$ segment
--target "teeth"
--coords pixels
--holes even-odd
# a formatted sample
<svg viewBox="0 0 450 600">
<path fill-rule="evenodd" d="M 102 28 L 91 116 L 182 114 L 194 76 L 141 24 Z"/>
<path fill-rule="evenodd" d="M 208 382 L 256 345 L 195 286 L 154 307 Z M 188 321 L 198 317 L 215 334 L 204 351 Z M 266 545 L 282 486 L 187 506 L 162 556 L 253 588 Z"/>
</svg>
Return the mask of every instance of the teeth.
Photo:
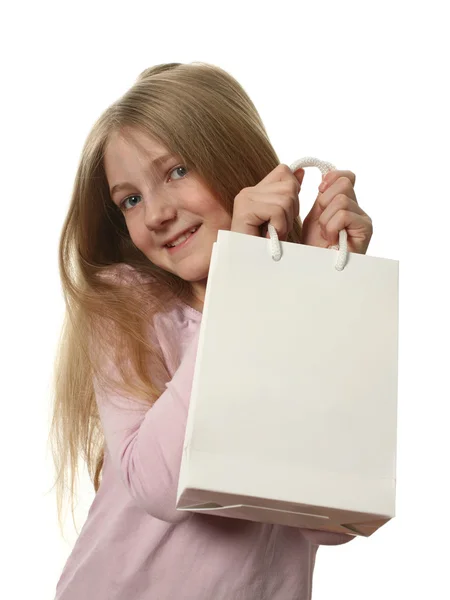
<svg viewBox="0 0 450 600">
<path fill-rule="evenodd" d="M 193 228 L 193 229 L 179 237 L 179 238 L 172 243 L 171 244 L 167 244 L 168 247 L 174 247 L 181 244 L 182 243 L 199 228 L 197 227 Z"/>
</svg>

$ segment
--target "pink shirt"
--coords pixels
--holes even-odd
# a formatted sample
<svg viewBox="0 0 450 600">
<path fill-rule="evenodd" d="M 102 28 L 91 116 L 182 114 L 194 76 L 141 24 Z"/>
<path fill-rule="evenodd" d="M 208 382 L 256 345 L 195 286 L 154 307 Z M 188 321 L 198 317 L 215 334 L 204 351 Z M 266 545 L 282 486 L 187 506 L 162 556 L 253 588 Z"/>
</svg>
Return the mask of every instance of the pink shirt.
<svg viewBox="0 0 450 600">
<path fill-rule="evenodd" d="M 178 478 L 201 320 L 202 315 L 185 304 L 156 320 L 158 338 L 172 377 L 164 392 L 153 407 L 149 409 L 117 395 L 105 397 L 97 390 L 97 400 L 107 445 L 101 484 L 80 534 L 57 585 L 56 600 L 306 600 L 311 598 L 313 568 L 318 544 L 341 544 L 353 538 L 348 536 L 177 511 L 175 507 Z M 166 325 L 173 331 L 182 357 L 181 365 L 175 370 L 171 362 Z"/>
</svg>

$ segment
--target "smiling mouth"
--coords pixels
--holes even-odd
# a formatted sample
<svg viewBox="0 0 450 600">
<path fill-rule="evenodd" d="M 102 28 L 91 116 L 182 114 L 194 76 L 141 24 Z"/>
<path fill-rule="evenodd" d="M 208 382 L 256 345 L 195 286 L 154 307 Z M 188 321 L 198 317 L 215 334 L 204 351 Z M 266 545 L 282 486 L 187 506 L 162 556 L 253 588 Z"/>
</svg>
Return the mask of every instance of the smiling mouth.
<svg viewBox="0 0 450 600">
<path fill-rule="evenodd" d="M 200 227 L 200 225 L 198 225 L 185 233 L 172 243 L 168 244 L 165 245 L 166 248 L 171 249 L 175 248 L 181 245 L 187 241 L 193 234 L 197 232 Z"/>
</svg>

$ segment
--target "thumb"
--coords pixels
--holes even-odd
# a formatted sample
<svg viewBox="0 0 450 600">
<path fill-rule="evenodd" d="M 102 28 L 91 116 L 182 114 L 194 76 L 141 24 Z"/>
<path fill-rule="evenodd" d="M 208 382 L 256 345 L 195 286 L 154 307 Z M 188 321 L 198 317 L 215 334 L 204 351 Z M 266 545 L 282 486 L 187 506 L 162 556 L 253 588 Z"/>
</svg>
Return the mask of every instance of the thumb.
<svg viewBox="0 0 450 600">
<path fill-rule="evenodd" d="M 305 174 L 305 170 L 302 168 L 298 169 L 294 172 L 294 175 L 298 181 L 301 187 L 301 185 Z"/>
<path fill-rule="evenodd" d="M 305 219 L 309 222 L 313 222 L 317 221 L 320 217 L 323 211 L 319 203 L 319 200 L 321 196 L 321 194 L 319 193 L 310 211 Z"/>
</svg>

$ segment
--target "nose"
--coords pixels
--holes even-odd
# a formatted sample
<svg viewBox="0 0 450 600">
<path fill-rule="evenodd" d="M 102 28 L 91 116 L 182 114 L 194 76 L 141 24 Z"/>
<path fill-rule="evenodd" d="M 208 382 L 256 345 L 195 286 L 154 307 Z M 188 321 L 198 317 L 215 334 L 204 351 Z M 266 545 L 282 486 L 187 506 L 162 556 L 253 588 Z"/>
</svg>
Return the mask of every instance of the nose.
<svg viewBox="0 0 450 600">
<path fill-rule="evenodd" d="M 173 202 L 171 202 L 163 198 L 155 198 L 154 195 L 151 199 L 145 200 L 145 216 L 144 218 L 145 224 L 149 230 L 154 231 L 163 228 L 175 218 L 177 214 L 176 208 Z"/>
</svg>

